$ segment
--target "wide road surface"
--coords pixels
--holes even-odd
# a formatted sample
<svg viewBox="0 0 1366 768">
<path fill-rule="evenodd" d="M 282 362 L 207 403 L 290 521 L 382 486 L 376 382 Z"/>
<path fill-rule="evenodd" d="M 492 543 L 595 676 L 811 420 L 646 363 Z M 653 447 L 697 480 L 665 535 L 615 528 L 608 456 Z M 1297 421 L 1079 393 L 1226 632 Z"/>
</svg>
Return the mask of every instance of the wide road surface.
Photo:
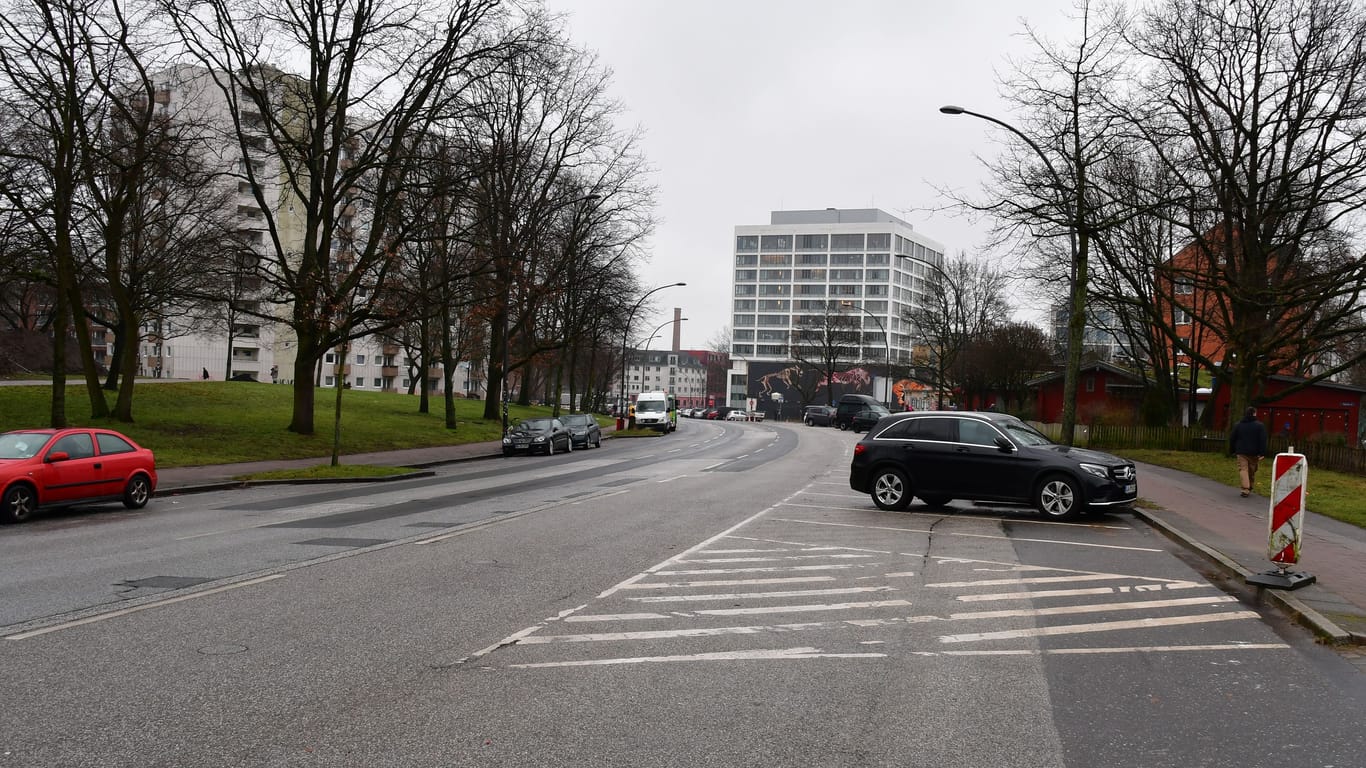
<svg viewBox="0 0 1366 768">
<path fill-rule="evenodd" d="M 1184 766 L 1358 766 L 1366 752 L 1366 689 L 1360 672 L 1292 626 L 1222 591 L 1166 539 L 1121 513 L 1070 525 L 1043 521 L 1027 510 L 967 507 L 885 513 L 846 485 L 854 434 L 785 424 L 683 422 L 678 433 L 660 439 L 608 441 L 600 450 L 455 464 L 431 478 L 376 484 L 277 487 L 157 498 L 142 513 L 97 506 L 0 529 L 0 766 Z"/>
</svg>

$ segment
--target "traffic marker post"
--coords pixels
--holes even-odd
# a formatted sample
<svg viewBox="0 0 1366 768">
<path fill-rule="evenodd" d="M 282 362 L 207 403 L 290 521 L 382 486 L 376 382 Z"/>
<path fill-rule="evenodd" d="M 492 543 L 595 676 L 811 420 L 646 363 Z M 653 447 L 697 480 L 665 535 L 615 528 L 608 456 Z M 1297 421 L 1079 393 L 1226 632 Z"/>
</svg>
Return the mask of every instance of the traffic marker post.
<svg viewBox="0 0 1366 768">
<path fill-rule="evenodd" d="M 1292 590 L 1315 583 L 1316 577 L 1306 572 L 1288 570 L 1299 562 L 1302 547 L 1308 468 L 1305 456 L 1293 452 L 1293 445 L 1289 452 L 1278 454 L 1273 458 L 1268 530 L 1268 557 L 1276 569 L 1246 577 L 1246 583 L 1272 588 Z"/>
</svg>

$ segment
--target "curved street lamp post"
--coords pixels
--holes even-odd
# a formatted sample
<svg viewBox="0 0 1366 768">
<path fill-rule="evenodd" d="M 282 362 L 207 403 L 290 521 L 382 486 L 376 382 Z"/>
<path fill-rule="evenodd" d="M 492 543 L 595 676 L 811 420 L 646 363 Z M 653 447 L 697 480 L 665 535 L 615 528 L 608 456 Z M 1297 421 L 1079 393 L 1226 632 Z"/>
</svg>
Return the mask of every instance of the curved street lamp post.
<svg viewBox="0 0 1366 768">
<path fill-rule="evenodd" d="M 1085 242 L 1079 245 L 1079 225 L 1082 214 L 1082 196 L 1077 189 L 1075 210 L 1069 210 L 1068 235 L 1070 251 L 1070 284 L 1067 353 L 1064 380 L 1062 427 L 1062 441 L 1068 445 L 1073 445 L 1075 425 L 1077 388 L 1081 359 L 1081 348 L 1085 330 L 1086 258 Z M 949 115 L 969 115 L 992 123 L 1004 128 L 1022 139 L 1042 160 L 1058 190 L 1065 187 L 1062 177 L 1041 147 L 1018 128 L 997 118 L 953 105 L 939 107 L 941 113 Z"/>
<path fill-rule="evenodd" d="M 847 300 L 839 302 L 842 307 L 858 309 L 874 319 L 883 334 L 886 348 L 885 393 L 884 403 L 890 412 L 891 409 L 891 383 L 892 379 L 891 364 L 890 337 L 884 324 L 878 316 L 863 306 Z"/>
<path fill-rule="evenodd" d="M 630 327 L 635 313 L 651 295 L 666 288 L 687 286 L 685 281 L 655 287 L 643 294 L 635 303 L 628 314 L 627 321 L 623 332 L 621 374 L 618 409 L 619 414 L 624 414 L 626 410 L 627 346 L 629 338 Z M 623 417 L 619 415 L 619 419 Z"/>
</svg>

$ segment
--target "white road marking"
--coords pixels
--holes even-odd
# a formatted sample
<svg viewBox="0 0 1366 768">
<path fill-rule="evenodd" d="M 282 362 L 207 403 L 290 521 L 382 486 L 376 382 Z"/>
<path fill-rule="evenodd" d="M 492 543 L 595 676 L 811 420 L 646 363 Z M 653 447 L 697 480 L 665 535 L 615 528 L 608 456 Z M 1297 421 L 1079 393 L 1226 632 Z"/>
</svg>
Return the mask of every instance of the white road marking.
<svg viewBox="0 0 1366 768">
<path fill-rule="evenodd" d="M 721 563 L 756 562 L 777 562 L 787 560 L 834 559 L 844 559 L 867 558 L 874 557 L 870 554 L 823 554 L 821 555 L 794 555 L 778 557 L 747 557 L 725 558 L 681 559 L 674 562 L 688 564 Z"/>
<path fill-rule="evenodd" d="M 737 540 L 781 544 L 804 547 L 803 551 L 836 550 L 863 552 L 868 552 L 876 554 L 892 554 L 891 550 L 881 550 L 844 546 L 820 546 L 807 543 L 739 536 L 728 537 Z M 923 557 L 923 555 L 915 554 L 909 556 Z"/>
<path fill-rule="evenodd" d="M 688 477 L 688 475 L 684 474 L 661 480 L 657 481 L 657 483 L 661 484 Z"/>
<path fill-rule="evenodd" d="M 644 583 L 633 583 L 622 588 L 624 589 L 668 589 L 691 588 L 714 586 L 738 586 L 801 583 L 822 582 L 829 582 L 837 580 L 832 576 L 813 576 L 809 577 L 790 577 L 761 579 L 709 580 L 678 582 Z"/>
<path fill-rule="evenodd" d="M 872 601 L 826 604 L 814 604 L 744 608 L 695 610 L 696 614 L 720 616 L 762 614 L 773 613 L 803 612 L 900 607 L 908 607 L 913 604 L 907 600 L 891 600 L 887 601 Z"/>
<path fill-rule="evenodd" d="M 639 620 L 650 620 L 672 618 L 670 614 L 648 613 L 628 613 L 626 614 L 584 615 L 573 616 L 565 618 L 566 622 L 624 621 Z"/>
<path fill-rule="evenodd" d="M 156 601 L 50 626 L 6 636 L 6 640 L 21 640 L 110 619 L 224 592 L 231 590 L 255 585 L 282 578 L 285 574 L 276 574 L 250 580 Z"/>
<path fill-rule="evenodd" d="M 940 642 L 946 644 L 992 640 L 1093 633 L 1098 632 L 1186 625 L 1260 618 L 1257 613 L 1250 611 L 1233 611 L 1227 613 L 1140 619 L 1133 620 L 1022 629 L 969 634 L 947 635 L 939 637 Z"/>
<path fill-rule="evenodd" d="M 962 612 L 950 614 L 948 620 L 971 620 L 1045 616 L 1146 609 L 1218 604 L 1236 602 L 1236 597 L 1225 595 L 1163 600 L 1118 602 L 1102 604 L 1089 604 L 1057 607 L 992 611 Z"/>
<path fill-rule="evenodd" d="M 727 462 L 723 461 L 704 467 L 701 471 L 705 471 L 713 469 L 724 465 Z"/>
<path fill-rule="evenodd" d="M 1142 552 L 1162 552 L 1162 549 L 1124 546 L 1060 540 L 1054 540 L 959 532 L 933 531 L 935 536 L 946 536 L 1040 543 Z M 931 530 L 880 526 L 866 526 L 842 523 L 780 518 L 774 518 L 774 521 L 821 526 L 842 527 L 869 530 L 883 530 L 903 533 L 930 534 Z M 794 506 L 783 503 L 783 506 Z"/>
<path fill-rule="evenodd" d="M 637 602 L 648 602 L 653 603 L 716 600 L 763 599 L 845 594 L 872 593 L 898 591 L 895 587 L 879 586 L 877 587 L 862 587 L 766 592 L 709 594 L 638 597 L 627 598 Z"/>
<path fill-rule="evenodd" d="M 881 563 L 860 563 L 856 564 L 839 564 L 761 567 L 708 569 L 669 571 L 660 571 L 655 575 L 666 576 L 750 573 L 767 573 L 797 571 L 860 569 L 881 565 Z"/>
<path fill-rule="evenodd" d="M 1185 589 L 1209 587 L 1214 588 L 1209 584 L 1200 584 L 1193 582 L 1174 582 L 1163 585 L 1143 585 L 1132 589 L 1124 587 L 1104 587 L 1068 590 L 1050 590 L 1009 593 L 998 593 L 979 595 L 960 595 L 955 598 L 962 602 L 978 602 L 1058 597 L 1115 594 L 1133 591 L 1152 591 Z"/>
<path fill-rule="evenodd" d="M 925 587 L 942 588 L 969 588 L 983 586 L 995 586 L 1077 582 L 1108 580 L 1130 580 L 1138 577 L 1116 574 L 1085 574 L 1083 575 L 987 580 L 973 581 L 945 582 L 926 584 Z M 1176 580 L 1162 579 L 1160 581 L 1172 582 Z"/>
<path fill-rule="evenodd" d="M 541 668 L 671 662 L 809 659 L 832 658 L 842 659 L 857 658 L 885 658 L 887 654 L 879 653 L 828 653 L 808 647 L 773 650 L 737 651 L 668 656 L 644 657 L 631 657 L 623 658 L 509 665 L 509 668 Z"/>
<path fill-rule="evenodd" d="M 1266 650 L 1289 650 L 1291 645 L 1278 643 L 1229 643 L 1182 646 L 1143 646 L 1095 648 L 1012 650 L 943 651 L 941 655 L 952 656 L 1037 655 L 1076 655 L 1134 653 L 1155 653 L 1201 651 Z"/>
</svg>

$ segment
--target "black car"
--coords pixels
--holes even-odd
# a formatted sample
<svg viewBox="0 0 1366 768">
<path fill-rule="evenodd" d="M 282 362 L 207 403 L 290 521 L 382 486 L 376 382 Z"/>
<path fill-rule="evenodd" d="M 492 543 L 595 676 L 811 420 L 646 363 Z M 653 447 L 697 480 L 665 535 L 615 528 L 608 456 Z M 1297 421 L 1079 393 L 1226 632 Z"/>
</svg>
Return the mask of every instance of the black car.
<svg viewBox="0 0 1366 768">
<path fill-rule="evenodd" d="M 557 418 L 533 418 L 523 420 L 509 429 L 503 438 L 503 455 L 508 456 L 518 452 L 534 453 L 542 451 L 549 455 L 559 450 L 572 451 L 573 443 L 569 432 Z"/>
<path fill-rule="evenodd" d="M 853 393 L 842 395 L 836 405 L 836 411 L 833 417 L 833 425 L 843 430 L 849 429 L 853 419 L 861 410 L 882 405 L 876 399 L 871 396 Z"/>
<path fill-rule="evenodd" d="M 850 488 L 871 495 L 875 504 L 883 510 L 905 510 L 914 496 L 931 506 L 942 506 L 955 499 L 1030 504 L 1050 518 L 1073 520 L 1089 509 L 1108 507 L 1129 508 L 1138 497 L 1134 463 L 1106 453 L 1055 444 L 1021 420 L 1007 414 L 980 412 L 913 412 L 885 417 L 856 445 L 850 471 Z"/>
<path fill-rule="evenodd" d="M 559 421 L 570 433 L 572 446 L 593 447 L 601 447 L 601 429 L 594 417 L 589 414 L 564 414 L 559 417 Z"/>
<path fill-rule="evenodd" d="M 835 407 L 827 405 L 809 405 L 804 409 L 803 420 L 807 426 L 831 426 L 835 411 Z"/>
<path fill-rule="evenodd" d="M 850 421 L 849 428 L 855 432 L 863 432 L 872 428 L 882 417 L 890 415 L 890 411 L 884 407 L 879 405 L 865 408 L 856 413 Z"/>
</svg>

